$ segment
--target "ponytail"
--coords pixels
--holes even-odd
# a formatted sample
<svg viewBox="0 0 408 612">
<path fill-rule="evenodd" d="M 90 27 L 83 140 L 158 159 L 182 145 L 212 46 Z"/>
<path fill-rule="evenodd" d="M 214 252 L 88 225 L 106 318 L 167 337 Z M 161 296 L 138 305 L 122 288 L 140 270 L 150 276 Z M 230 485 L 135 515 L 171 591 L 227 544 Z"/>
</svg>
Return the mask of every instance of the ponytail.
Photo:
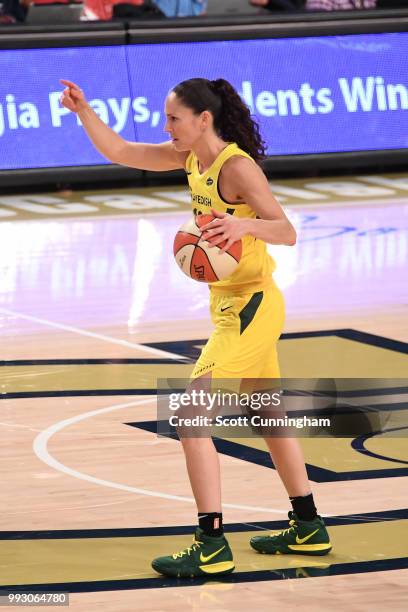
<svg viewBox="0 0 408 612">
<path fill-rule="evenodd" d="M 265 143 L 261 137 L 258 124 L 251 116 L 250 110 L 230 83 L 222 78 L 211 81 L 201 78 L 195 78 L 181 82 L 172 90 L 184 105 L 192 109 L 195 114 L 201 114 L 205 109 L 213 114 L 214 129 L 222 139 L 228 142 L 234 142 L 257 162 L 265 159 L 266 155 Z"/>
</svg>

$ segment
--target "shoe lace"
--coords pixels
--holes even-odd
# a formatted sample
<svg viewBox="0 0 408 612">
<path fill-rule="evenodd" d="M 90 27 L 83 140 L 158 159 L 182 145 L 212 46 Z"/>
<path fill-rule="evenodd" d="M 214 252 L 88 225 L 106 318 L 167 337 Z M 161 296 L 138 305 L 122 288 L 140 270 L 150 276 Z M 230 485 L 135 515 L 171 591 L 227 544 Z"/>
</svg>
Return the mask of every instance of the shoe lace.
<svg viewBox="0 0 408 612">
<path fill-rule="evenodd" d="M 187 547 L 187 548 L 175 553 L 172 555 L 173 559 L 181 558 L 184 555 L 190 555 L 192 551 L 194 551 L 198 549 L 204 543 L 200 541 L 195 539 L 194 539 L 191 547 Z"/>
<path fill-rule="evenodd" d="M 283 530 L 275 534 L 272 534 L 271 537 L 274 537 L 278 535 L 283 535 L 290 532 L 290 531 L 294 531 L 296 526 L 296 521 L 295 519 L 292 519 L 289 521 L 289 525 L 290 527 Z"/>
</svg>

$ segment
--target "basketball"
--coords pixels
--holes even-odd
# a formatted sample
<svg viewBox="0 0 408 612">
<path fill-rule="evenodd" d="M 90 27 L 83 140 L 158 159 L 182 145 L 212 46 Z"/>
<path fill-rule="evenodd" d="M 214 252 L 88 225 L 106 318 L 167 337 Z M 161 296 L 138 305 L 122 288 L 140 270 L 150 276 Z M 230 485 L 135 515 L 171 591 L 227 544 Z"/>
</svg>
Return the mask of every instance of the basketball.
<svg viewBox="0 0 408 612">
<path fill-rule="evenodd" d="M 189 277 L 201 282 L 210 283 L 225 279 L 233 273 L 238 265 L 242 254 L 242 240 L 236 241 L 224 254 L 220 251 L 225 242 L 210 248 L 209 243 L 204 239 L 200 228 L 214 219 L 213 215 L 199 215 L 192 218 L 180 227 L 175 237 L 173 251 L 176 262 L 182 271 Z"/>
</svg>

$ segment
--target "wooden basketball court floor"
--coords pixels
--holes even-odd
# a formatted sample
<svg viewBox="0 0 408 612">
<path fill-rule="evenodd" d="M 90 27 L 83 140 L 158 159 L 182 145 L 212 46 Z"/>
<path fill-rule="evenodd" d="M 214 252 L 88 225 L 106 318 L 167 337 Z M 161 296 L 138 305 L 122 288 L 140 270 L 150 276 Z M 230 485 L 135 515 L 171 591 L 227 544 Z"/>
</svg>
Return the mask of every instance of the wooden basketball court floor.
<svg viewBox="0 0 408 612">
<path fill-rule="evenodd" d="M 391 418 L 379 433 L 364 438 L 302 438 L 309 475 L 320 514 L 324 515 L 334 544 L 330 555 L 319 558 L 258 555 L 248 547 L 249 537 L 262 530 L 284 529 L 289 502 L 260 439 L 216 439 L 221 458 L 225 529 L 235 554 L 236 572 L 222 579 L 171 580 L 156 575 L 149 565 L 152 557 L 177 551 L 190 544 L 196 513 L 178 440 L 156 436 L 156 378 L 187 377 L 211 326 L 207 312 L 208 288 L 183 276 L 172 260 L 172 238 L 189 213 L 187 190 L 178 187 L 11 196 L 0 197 L 0 238 L 1 436 L 0 591 L 69 592 L 71 608 L 85 611 L 282 609 L 329 610 L 407 610 L 408 558 L 407 340 L 408 176 L 392 174 L 315 180 L 279 181 L 272 186 L 298 230 L 296 247 L 270 247 L 279 265 L 275 277 L 285 294 L 288 320 L 278 349 L 284 377 L 381 379 L 373 402 L 387 410 Z"/>
</svg>

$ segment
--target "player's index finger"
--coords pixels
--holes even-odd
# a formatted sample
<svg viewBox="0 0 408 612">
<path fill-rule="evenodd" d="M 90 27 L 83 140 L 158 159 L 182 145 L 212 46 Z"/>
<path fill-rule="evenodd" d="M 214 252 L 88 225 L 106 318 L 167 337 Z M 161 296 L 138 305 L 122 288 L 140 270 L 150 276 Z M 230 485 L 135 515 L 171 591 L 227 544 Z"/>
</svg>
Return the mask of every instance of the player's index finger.
<svg viewBox="0 0 408 612">
<path fill-rule="evenodd" d="M 68 86 L 78 90 L 80 90 L 80 89 L 76 84 L 71 81 L 64 79 L 60 79 L 60 82 L 65 85 L 69 85 Z"/>
</svg>

